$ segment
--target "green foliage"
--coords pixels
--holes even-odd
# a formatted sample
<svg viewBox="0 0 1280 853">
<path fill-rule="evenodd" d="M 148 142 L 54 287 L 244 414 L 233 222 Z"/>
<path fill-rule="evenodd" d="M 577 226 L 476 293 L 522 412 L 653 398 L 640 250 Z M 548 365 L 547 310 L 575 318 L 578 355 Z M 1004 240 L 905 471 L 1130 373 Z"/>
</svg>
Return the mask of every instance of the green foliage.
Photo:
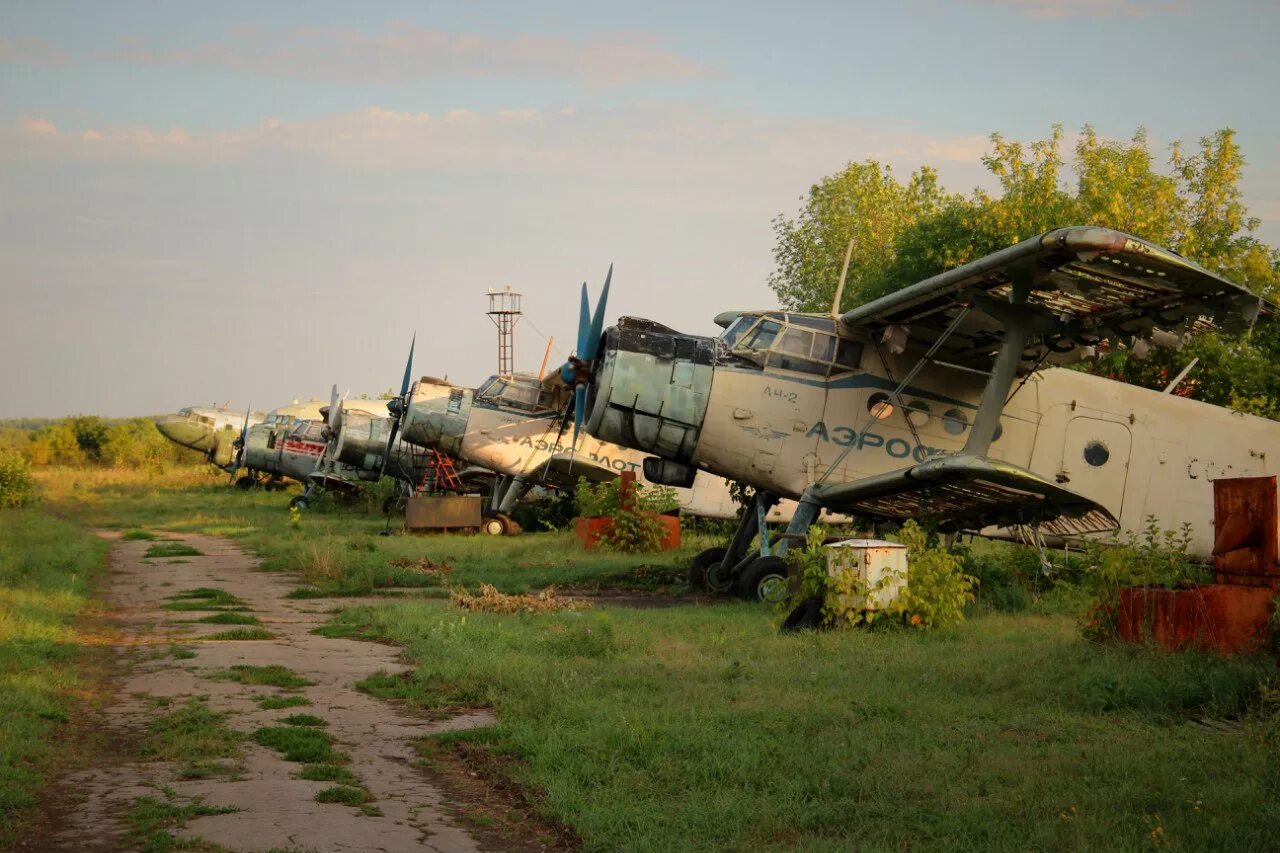
<svg viewBox="0 0 1280 853">
<path fill-rule="evenodd" d="M 275 635 L 268 630 L 258 627 L 252 627 L 227 630 L 207 635 L 202 639 L 213 641 L 243 641 L 266 640 L 274 639 Z"/>
<path fill-rule="evenodd" d="M 593 485 L 584 478 L 579 478 L 575 491 L 575 501 L 580 517 L 610 517 L 611 523 L 601 534 L 601 541 L 612 550 L 628 553 L 652 552 L 659 549 L 665 537 L 665 528 L 657 516 L 678 507 L 678 498 L 674 489 L 662 486 L 646 485 L 636 481 L 633 486 L 631 499 L 623 506 L 620 477 Z"/>
<path fill-rule="evenodd" d="M 1210 580 L 1211 575 L 1188 555 L 1191 538 L 1191 525 L 1184 523 L 1180 531 L 1163 530 L 1155 516 L 1148 516 L 1143 533 L 1139 535 L 1130 531 L 1108 543 L 1091 541 L 1086 555 L 1083 583 L 1091 598 L 1082 619 L 1085 636 L 1096 639 L 1109 640 L 1117 637 L 1119 594 L 1121 589 L 1132 587 L 1157 587 L 1169 589 Z"/>
<path fill-rule="evenodd" d="M 954 626 L 964 621 L 966 606 L 974 600 L 973 588 L 977 579 L 965 573 L 962 559 L 948 550 L 930 542 L 924 530 L 913 520 L 907 520 L 900 532 L 900 540 L 909 550 L 908 588 L 895 599 L 891 608 L 905 615 L 909 625 L 932 628 Z"/>
<path fill-rule="evenodd" d="M 305 697 L 293 695 L 284 695 L 282 696 L 272 696 L 260 698 L 257 702 L 259 708 L 266 710 L 284 709 L 293 707 L 308 706 L 312 703 Z"/>
<path fill-rule="evenodd" d="M 159 542 L 149 547 L 143 557 L 148 558 L 163 558 L 193 556 L 203 556 L 202 552 L 193 547 L 181 542 Z"/>
<path fill-rule="evenodd" d="M 317 727 L 325 727 L 329 724 L 324 720 L 314 715 L 299 713 L 282 718 L 280 722 L 285 724 L 294 726 Z"/>
<path fill-rule="evenodd" d="M 27 460 L 20 454 L 12 450 L 0 449 L 0 510 L 23 506 L 34 500 L 35 486 L 29 472 Z"/>
<path fill-rule="evenodd" d="M 1049 138 L 1025 143 L 994 134 L 983 164 L 1001 185 L 998 196 L 977 190 L 966 196 L 938 190 L 932 171 L 922 170 L 903 185 L 880 163 L 853 164 L 815 185 L 795 219 L 775 219 L 775 268 L 769 283 L 785 308 L 827 311 L 850 235 L 857 237 L 844 302 L 845 310 L 1055 227 L 1084 224 L 1116 228 L 1170 248 L 1272 299 L 1280 295 L 1280 252 L 1253 236 L 1259 222 L 1248 214 L 1239 184 L 1245 162 L 1232 130 L 1224 129 L 1201 139 L 1194 149 L 1174 143 L 1166 170 L 1161 170 L 1142 128 L 1128 141 L 1103 139 L 1087 124 L 1082 130 L 1068 167 L 1061 127 L 1055 126 Z M 1243 337 L 1204 336 L 1181 351 L 1157 350 L 1146 363 L 1132 358 L 1127 350 L 1112 351 L 1088 366 L 1092 372 L 1149 387 L 1162 387 L 1195 357 L 1201 360 L 1184 393 L 1197 399 L 1276 419 L 1280 412 L 1280 331 L 1259 329 Z"/>
<path fill-rule="evenodd" d="M 345 785 L 337 785 L 319 791 L 315 797 L 316 801 L 322 803 L 339 803 L 354 806 L 358 806 L 370 801 L 372 798 L 367 789 Z"/>
<path fill-rule="evenodd" d="M 133 848 L 145 853 L 167 853 L 172 850 L 189 849 L 201 843 L 198 839 L 178 838 L 167 830 L 183 827 L 190 818 L 234 813 L 240 810 L 235 807 L 221 807 L 207 806 L 199 803 L 177 804 L 150 797 L 136 799 L 126 816 L 132 826 L 130 833 Z"/>
<path fill-rule="evenodd" d="M 294 690 L 313 685 L 313 682 L 280 665 L 257 666 L 253 665 L 233 665 L 227 669 L 210 676 L 219 680 L 227 680 L 248 685 L 274 686 L 287 690 Z"/>
<path fill-rule="evenodd" d="M 0 422 L 0 446 L 20 452 L 33 466 L 73 466 L 98 465 L 119 468 L 156 470 L 171 464 L 189 464 L 203 460 L 203 455 L 169 441 L 156 428 L 151 418 L 106 419 L 95 416 L 79 416 L 57 419 L 25 419 Z"/>
</svg>

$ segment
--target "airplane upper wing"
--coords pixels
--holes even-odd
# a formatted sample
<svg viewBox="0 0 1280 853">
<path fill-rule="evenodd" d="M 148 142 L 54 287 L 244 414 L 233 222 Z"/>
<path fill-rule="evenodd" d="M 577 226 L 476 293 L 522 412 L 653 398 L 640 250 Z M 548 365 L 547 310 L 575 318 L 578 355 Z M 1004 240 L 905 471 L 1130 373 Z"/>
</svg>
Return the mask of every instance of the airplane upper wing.
<svg viewBox="0 0 1280 853">
<path fill-rule="evenodd" d="M 1039 341 L 1065 354 L 1078 345 L 1149 337 L 1153 329 L 1177 333 L 1217 328 L 1235 332 L 1249 328 L 1259 317 L 1272 318 L 1277 309 L 1253 293 L 1168 250 L 1123 233 L 1104 228 L 1076 226 L 1053 230 L 920 282 L 843 314 L 841 322 L 878 331 L 903 326 L 911 341 L 927 346 L 935 342 L 967 307 L 972 306 L 940 348 L 936 358 L 984 370 L 989 369 L 1003 339 L 1003 327 L 982 307 L 1009 302 L 1016 282 L 1028 288 L 1026 309 L 1036 314 Z"/>
</svg>

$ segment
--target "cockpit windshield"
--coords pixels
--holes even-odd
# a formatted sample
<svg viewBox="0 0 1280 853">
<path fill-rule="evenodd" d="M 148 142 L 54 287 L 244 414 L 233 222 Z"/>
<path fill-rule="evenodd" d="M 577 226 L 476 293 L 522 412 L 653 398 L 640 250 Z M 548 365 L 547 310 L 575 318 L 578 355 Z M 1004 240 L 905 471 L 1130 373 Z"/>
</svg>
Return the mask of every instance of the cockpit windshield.
<svg viewBox="0 0 1280 853">
<path fill-rule="evenodd" d="M 497 376 L 492 377 L 482 384 L 475 394 L 476 399 L 497 405 L 510 407 L 531 413 L 555 410 L 554 394 L 544 388 L 541 382 L 533 376 L 516 375 L 503 377 Z"/>
<path fill-rule="evenodd" d="M 761 367 L 826 376 L 859 369 L 863 347 L 861 343 L 840 336 L 835 318 L 772 313 L 762 316 L 739 316 L 722 334 L 720 341 L 729 352 Z"/>
</svg>

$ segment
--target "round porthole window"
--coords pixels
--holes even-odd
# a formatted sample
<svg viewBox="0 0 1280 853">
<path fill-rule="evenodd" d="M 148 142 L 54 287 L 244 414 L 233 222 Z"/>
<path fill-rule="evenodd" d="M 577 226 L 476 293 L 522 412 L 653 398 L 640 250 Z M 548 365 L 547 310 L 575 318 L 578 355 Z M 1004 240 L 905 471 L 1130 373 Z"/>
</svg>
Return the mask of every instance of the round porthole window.
<svg viewBox="0 0 1280 853">
<path fill-rule="evenodd" d="M 924 427 L 928 422 L 931 415 L 931 411 L 927 404 L 922 401 L 917 400 L 911 402 L 906 405 L 906 411 L 907 417 L 911 424 L 917 427 Z"/>
<path fill-rule="evenodd" d="M 872 417 L 878 420 L 882 420 L 892 415 L 895 407 L 892 403 L 888 394 L 881 392 L 877 392 L 869 397 L 867 405 L 868 410 Z"/>
<path fill-rule="evenodd" d="M 1086 444 L 1083 452 L 1084 460 L 1091 466 L 1096 467 L 1100 467 L 1104 465 L 1109 461 L 1110 453 L 1108 449 L 1102 442 L 1094 440 Z"/>
<path fill-rule="evenodd" d="M 946 432 L 952 435 L 960 435 L 968 428 L 968 422 L 967 417 L 964 412 L 958 409 L 951 409 L 942 414 L 942 425 Z"/>
</svg>

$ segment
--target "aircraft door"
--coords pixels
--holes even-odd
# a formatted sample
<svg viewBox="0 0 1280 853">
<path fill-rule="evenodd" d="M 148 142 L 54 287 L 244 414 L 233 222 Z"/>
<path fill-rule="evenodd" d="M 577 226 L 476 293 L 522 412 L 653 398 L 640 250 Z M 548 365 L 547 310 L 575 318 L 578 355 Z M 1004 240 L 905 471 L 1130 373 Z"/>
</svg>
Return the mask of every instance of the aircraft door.
<svg viewBox="0 0 1280 853">
<path fill-rule="evenodd" d="M 1074 417 L 1067 424 L 1064 436 L 1064 445 L 1059 477 L 1065 477 L 1064 485 L 1075 492 L 1098 502 L 1106 508 L 1117 518 L 1121 517 L 1126 491 L 1132 443 L 1132 436 L 1127 424 L 1088 417 Z"/>
</svg>

